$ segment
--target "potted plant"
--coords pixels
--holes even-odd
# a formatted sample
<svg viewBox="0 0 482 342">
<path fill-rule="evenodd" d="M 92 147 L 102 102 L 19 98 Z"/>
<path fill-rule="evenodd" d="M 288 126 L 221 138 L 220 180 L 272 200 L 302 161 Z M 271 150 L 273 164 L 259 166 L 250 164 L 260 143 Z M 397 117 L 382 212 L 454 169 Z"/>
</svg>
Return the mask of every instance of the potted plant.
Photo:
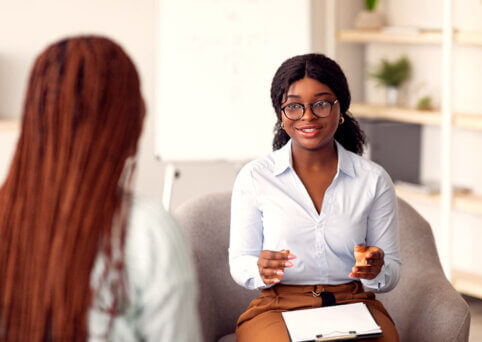
<svg viewBox="0 0 482 342">
<path fill-rule="evenodd" d="M 380 29 L 383 27 L 384 23 L 383 17 L 380 12 L 376 11 L 376 7 L 379 0 L 365 0 L 365 10 L 358 13 L 355 19 L 355 28 L 359 29 L 372 30 Z"/>
<path fill-rule="evenodd" d="M 405 56 L 404 56 L 395 61 L 391 62 L 386 59 L 382 59 L 380 63 L 370 76 L 377 80 L 378 84 L 386 87 L 386 101 L 387 105 L 398 105 L 398 87 L 411 76 L 411 65 L 409 59 Z"/>
<path fill-rule="evenodd" d="M 421 98 L 420 98 L 417 103 L 417 109 L 422 110 L 429 110 L 433 109 L 432 102 L 432 97 L 430 96 L 425 96 Z"/>
</svg>

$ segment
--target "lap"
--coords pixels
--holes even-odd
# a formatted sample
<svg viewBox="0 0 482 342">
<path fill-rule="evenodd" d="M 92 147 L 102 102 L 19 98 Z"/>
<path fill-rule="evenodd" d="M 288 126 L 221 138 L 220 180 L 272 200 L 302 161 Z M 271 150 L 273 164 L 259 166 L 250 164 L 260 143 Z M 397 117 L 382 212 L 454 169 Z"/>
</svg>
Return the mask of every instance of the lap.
<svg viewBox="0 0 482 342">
<path fill-rule="evenodd" d="M 382 342 L 386 342 L 399 341 L 398 333 L 394 324 L 389 316 L 384 312 L 379 309 L 378 306 L 376 307 L 367 303 L 376 321 L 381 328 L 384 336 L 380 338 L 374 339 L 361 340 L 359 341 Z"/>
<path fill-rule="evenodd" d="M 285 324 L 280 311 L 268 311 L 258 315 L 242 325 L 236 330 L 237 342 L 289 342 L 290 340 Z"/>
<path fill-rule="evenodd" d="M 280 311 L 268 311 L 257 316 L 239 327 L 236 332 L 238 342 L 289 342 L 290 340 L 286 327 Z M 371 307 L 371 310 L 375 319 L 380 326 L 384 336 L 380 338 L 374 339 L 361 340 L 359 341 L 376 342 L 385 342 L 400 341 L 395 326 L 389 317 L 383 312 L 375 308 Z"/>
<path fill-rule="evenodd" d="M 301 299 L 299 294 L 295 294 L 287 296 L 287 294 L 278 295 L 274 288 L 270 295 L 263 294 L 260 298 L 253 300 L 245 313 L 240 317 L 236 331 L 237 341 L 242 342 L 268 342 L 272 341 L 283 342 L 288 342 L 290 341 L 286 326 L 281 313 L 285 311 L 309 308 L 310 295 Z M 337 296 L 340 300 L 340 304 L 345 304 L 357 302 L 363 302 L 367 304 L 381 328 L 384 336 L 382 338 L 366 340 L 373 342 L 377 342 L 399 341 L 398 335 L 395 325 L 385 309 L 382 303 L 375 299 L 371 292 L 364 292 L 370 295 L 364 296 L 361 292 L 350 294 L 343 298 L 343 295 Z M 312 301 L 312 307 L 321 307 L 321 302 L 317 303 L 318 298 L 311 297 Z"/>
</svg>

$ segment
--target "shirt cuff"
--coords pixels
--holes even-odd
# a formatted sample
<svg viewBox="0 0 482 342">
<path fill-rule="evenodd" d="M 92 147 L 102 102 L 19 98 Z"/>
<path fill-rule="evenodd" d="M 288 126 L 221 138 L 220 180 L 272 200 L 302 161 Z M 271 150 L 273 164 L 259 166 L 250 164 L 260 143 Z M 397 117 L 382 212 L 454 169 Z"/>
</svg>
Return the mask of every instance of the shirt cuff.
<svg viewBox="0 0 482 342">
<path fill-rule="evenodd" d="M 377 292 L 383 289 L 386 285 L 386 275 L 388 270 L 387 269 L 387 264 L 384 264 L 381 269 L 380 273 L 373 279 L 369 280 L 365 279 L 361 279 L 362 284 L 367 288 L 375 292 Z"/>
</svg>

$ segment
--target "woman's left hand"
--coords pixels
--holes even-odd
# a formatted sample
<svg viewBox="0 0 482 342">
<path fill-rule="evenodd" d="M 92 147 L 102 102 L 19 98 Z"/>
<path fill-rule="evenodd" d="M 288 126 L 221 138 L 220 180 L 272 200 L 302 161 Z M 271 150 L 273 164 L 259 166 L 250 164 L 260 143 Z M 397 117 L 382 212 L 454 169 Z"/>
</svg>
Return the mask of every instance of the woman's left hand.
<svg viewBox="0 0 482 342">
<path fill-rule="evenodd" d="M 372 280 L 380 273 L 381 269 L 384 264 L 384 252 L 381 248 L 374 246 L 368 246 L 363 244 L 355 246 L 354 254 L 363 254 L 363 257 L 357 256 L 356 259 L 359 260 L 352 268 L 352 272 L 348 275 L 351 277 L 362 279 Z"/>
</svg>

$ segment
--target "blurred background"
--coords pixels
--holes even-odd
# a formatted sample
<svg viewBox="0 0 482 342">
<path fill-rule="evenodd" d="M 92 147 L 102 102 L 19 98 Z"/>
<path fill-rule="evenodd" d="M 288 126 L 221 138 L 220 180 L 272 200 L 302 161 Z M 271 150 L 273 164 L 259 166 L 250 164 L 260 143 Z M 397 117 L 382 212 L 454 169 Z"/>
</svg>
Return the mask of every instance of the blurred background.
<svg viewBox="0 0 482 342">
<path fill-rule="evenodd" d="M 482 326 L 482 269 L 478 259 L 482 236 L 482 95 L 482 0 L 385 0 L 375 1 L 353 0 L 135 0 L 37 0 L 0 1 L 0 181 L 5 177 L 18 134 L 27 77 L 36 55 L 50 43 L 67 36 L 82 34 L 106 35 L 121 44 L 132 57 L 139 70 L 148 113 L 139 149 L 136 190 L 139 194 L 162 202 L 171 209 L 196 196 L 215 191 L 230 191 L 237 173 L 243 164 L 270 151 L 275 116 L 271 106 L 269 94 L 271 79 L 280 63 L 291 56 L 311 52 L 324 53 L 338 62 L 347 76 L 352 93 L 351 113 L 358 118 L 369 139 L 369 147 L 366 156 L 385 167 L 394 181 L 398 194 L 420 212 L 431 224 L 445 272 L 455 287 L 473 305 L 473 326 Z M 471 340 L 482 339 L 481 330 L 472 332 Z"/>
</svg>

